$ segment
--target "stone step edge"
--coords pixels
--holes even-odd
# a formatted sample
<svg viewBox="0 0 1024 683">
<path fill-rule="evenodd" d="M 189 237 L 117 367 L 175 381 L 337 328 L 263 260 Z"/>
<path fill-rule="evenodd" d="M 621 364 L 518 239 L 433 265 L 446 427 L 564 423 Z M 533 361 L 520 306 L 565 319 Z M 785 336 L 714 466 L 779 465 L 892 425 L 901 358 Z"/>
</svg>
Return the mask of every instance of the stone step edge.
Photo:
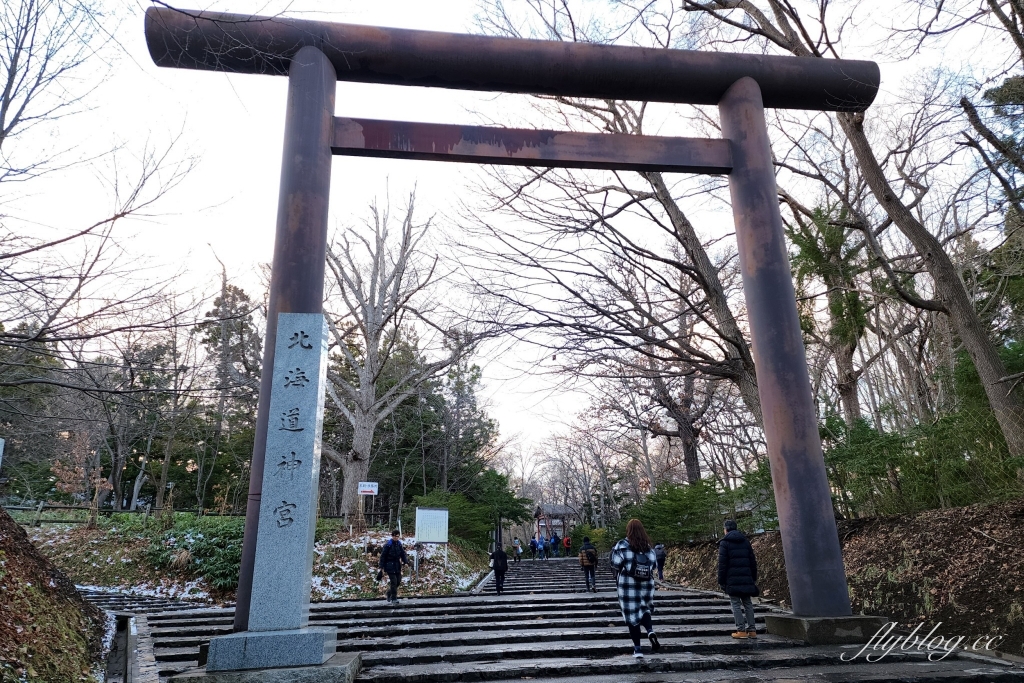
<svg viewBox="0 0 1024 683">
<path fill-rule="evenodd" d="M 496 616 L 503 614 L 566 612 L 577 612 L 619 610 L 618 602 L 612 600 L 543 604 L 494 601 L 461 609 L 455 607 L 434 609 L 406 603 L 406 598 L 401 598 L 398 608 L 407 617 L 436 617 L 470 615 Z M 198 620 L 208 623 L 213 620 L 233 621 L 233 612 L 219 611 L 215 613 L 207 612 L 185 614 L 178 612 L 150 616 L 152 622 L 162 624 Z M 316 619 L 330 618 L 335 615 L 348 617 L 354 620 L 379 613 L 380 608 L 388 606 L 382 597 L 357 610 L 311 610 L 310 617 Z M 689 610 L 717 610 L 732 613 L 728 603 L 705 602 L 691 603 L 674 600 L 656 599 L 655 608 L 664 611 Z M 767 604 L 754 605 L 755 612 L 768 612 L 777 611 Z"/>
<path fill-rule="evenodd" d="M 443 661 L 450 654 L 487 656 L 498 644 L 515 646 L 501 651 L 502 658 L 519 659 L 518 653 L 535 654 L 535 650 L 520 646 L 538 643 L 578 643 L 572 652 L 619 646 L 627 636 L 621 626 L 616 629 L 607 629 L 603 632 L 571 633 L 552 631 L 533 635 L 538 637 L 502 641 L 498 638 L 483 638 L 460 640 L 460 645 L 452 647 L 436 647 L 436 641 L 425 642 L 421 645 L 414 643 L 398 643 L 363 640 L 342 641 L 337 644 L 337 652 L 364 652 L 364 658 L 390 655 L 403 658 L 440 656 Z M 740 641 L 729 638 L 727 633 L 720 629 L 716 632 L 694 634 L 663 630 L 658 632 L 664 647 L 670 651 L 699 651 L 713 648 L 762 647 L 766 649 L 785 647 L 800 647 L 802 643 L 763 634 L 756 640 Z M 194 644 L 159 646 L 155 649 L 157 661 L 171 661 L 195 658 L 199 651 L 199 645 L 207 641 L 203 640 Z M 423 655 L 424 649 L 431 649 L 429 654 Z"/>
<path fill-rule="evenodd" d="M 655 672 L 691 671 L 715 669 L 748 669 L 752 670 L 796 666 L 829 666 L 840 661 L 838 652 L 779 650 L 766 653 L 764 657 L 752 658 L 748 655 L 677 656 L 646 653 L 644 659 L 636 660 L 631 657 L 631 648 L 627 642 L 621 653 L 601 660 L 587 659 L 560 659 L 543 667 L 529 667 L 517 666 L 515 660 L 449 663 L 440 671 L 437 664 L 397 666 L 365 666 L 357 681 L 385 680 L 394 683 L 409 679 L 418 683 L 443 681 L 474 680 L 509 680 L 540 673 L 553 678 L 580 677 L 581 671 L 586 671 L 589 676 L 607 673 L 625 673 L 634 671 Z M 886 657 L 891 662 L 920 660 L 924 658 L 903 653 Z M 862 658 L 853 662 L 864 662 Z"/>
<path fill-rule="evenodd" d="M 523 640 L 541 637 L 549 633 L 566 633 L 568 628 L 577 633 L 598 634 L 606 632 L 617 633 L 623 629 L 622 624 L 602 625 L 590 625 L 582 629 L 572 626 L 555 626 L 551 624 L 543 624 L 531 630 L 519 628 L 504 628 L 507 624 L 495 624 L 493 628 L 479 628 L 479 624 L 470 624 L 464 629 L 454 629 L 447 625 L 426 625 L 421 629 L 412 630 L 383 626 L 348 634 L 339 633 L 339 642 L 358 644 L 370 641 L 423 637 L 425 643 L 435 642 L 429 636 L 451 633 L 459 633 L 461 638 L 474 633 L 493 635 L 505 633 L 507 637 L 520 633 Z M 680 636 L 691 634 L 695 637 L 726 635 L 732 630 L 731 619 L 723 617 L 721 621 L 694 623 L 662 623 L 657 625 L 658 632 Z M 190 632 L 186 634 L 156 634 L 156 648 L 187 647 L 186 643 L 205 643 L 213 636 L 231 633 L 229 627 L 206 633 Z M 759 631 L 763 632 L 764 619 L 757 619 Z M 581 640 L 593 639 L 582 636 Z"/>
<path fill-rule="evenodd" d="M 522 630 L 532 632 L 539 630 L 574 628 L 602 628 L 610 625 L 621 627 L 621 617 L 617 614 L 583 621 L 574 620 L 534 619 L 530 620 L 485 622 L 471 621 L 436 625 L 431 622 L 419 624 L 399 624 L 387 627 L 364 627 L 360 625 L 341 625 L 331 622 L 311 622 L 310 626 L 332 626 L 338 629 L 340 638 L 361 638 L 374 634 L 389 633 L 395 636 L 440 633 L 465 633 L 477 631 L 485 632 Z M 153 637 L 159 640 L 192 637 L 208 637 L 232 632 L 230 624 L 220 626 L 183 628 L 179 629 L 154 629 Z M 681 616 L 656 618 L 657 622 L 666 626 L 672 624 L 683 626 L 719 626 L 733 623 L 732 615 L 705 615 Z M 763 615 L 757 615 L 756 622 L 763 625 L 764 621 Z"/>
</svg>

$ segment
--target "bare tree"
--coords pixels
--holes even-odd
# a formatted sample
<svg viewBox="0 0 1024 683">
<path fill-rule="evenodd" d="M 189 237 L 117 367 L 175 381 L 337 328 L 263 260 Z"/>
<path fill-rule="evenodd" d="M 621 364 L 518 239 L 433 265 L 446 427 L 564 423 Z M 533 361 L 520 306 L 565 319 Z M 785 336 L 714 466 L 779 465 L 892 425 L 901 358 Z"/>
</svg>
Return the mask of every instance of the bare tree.
<svg viewBox="0 0 1024 683">
<path fill-rule="evenodd" d="M 107 38 L 99 26 L 100 6 L 81 0 L 12 0 L 3 4 L 0 10 L 0 154 L 0 182 L 23 181 L 64 165 L 67 150 L 40 149 L 38 145 L 24 145 L 20 150 L 14 143 L 32 129 L 52 126 L 63 117 L 81 110 L 84 98 L 103 78 L 101 50 Z"/>
<path fill-rule="evenodd" d="M 1024 413 L 1016 393 L 1007 390 L 1001 381 L 1007 374 L 998 350 L 964 286 L 960 273 L 941 241 L 924 223 L 916 210 L 930 190 L 928 178 L 909 174 L 904 164 L 914 153 L 913 149 L 897 148 L 878 155 L 869 137 L 866 123 L 872 113 L 835 114 L 840 127 L 848 140 L 862 175 L 875 200 L 891 221 L 912 244 L 931 278 L 936 299 L 927 301 L 919 297 L 907 298 L 909 304 L 947 314 L 975 366 L 1011 453 L 1018 455 L 1024 454 L 1024 430 L 1021 422 Z M 854 17 L 832 17 L 826 3 L 803 15 L 787 0 L 682 0 L 682 8 L 715 22 L 716 38 L 711 44 L 746 40 L 757 44 L 759 49 L 780 49 L 795 56 L 824 59 L 838 58 L 843 48 L 843 29 Z M 992 6 L 1005 4 L 993 0 Z"/>
<path fill-rule="evenodd" d="M 471 350 L 477 339 L 464 331 L 444 325 L 430 290 L 442 281 L 437 274 L 438 258 L 428 258 L 422 253 L 423 240 L 430 223 L 416 224 L 414 220 L 415 196 L 410 195 L 397 235 L 388 210 L 371 205 L 371 220 L 365 224 L 366 231 L 349 228 L 328 248 L 327 260 L 333 278 L 328 296 L 329 318 L 334 350 L 340 355 L 342 368 L 329 371 L 328 395 L 353 428 L 352 448 L 341 455 L 328 448 L 324 452 L 341 466 L 344 478 L 341 508 L 346 514 L 362 512 L 357 505 L 357 483 L 368 474 L 374 431 L 406 399 L 414 395 L 421 384 L 439 376 Z M 440 358 L 430 361 L 417 357 L 412 337 L 416 326 L 441 338 Z"/>
<path fill-rule="evenodd" d="M 724 249 L 716 256 L 711 250 L 717 243 L 702 237 L 679 201 L 690 194 L 705 194 L 724 187 L 720 179 L 706 179 L 682 190 L 662 173 L 596 173 L 545 169 L 528 172 L 496 170 L 490 174 L 495 183 L 483 190 L 491 203 L 490 210 L 499 210 L 547 229 L 527 238 L 501 236 L 502 256 L 521 269 L 543 270 L 546 266 L 536 254 L 546 251 L 555 265 L 552 278 L 583 308 L 594 305 L 596 315 L 607 314 L 609 307 L 592 303 L 587 292 L 574 290 L 570 271 L 597 268 L 598 276 L 611 266 L 637 272 L 637 278 L 663 282 L 664 291 L 677 299 L 677 313 L 695 316 L 701 323 L 708 350 L 699 339 L 681 341 L 676 334 L 668 344 L 655 325 L 646 330 L 609 315 L 609 326 L 621 344 L 660 346 L 684 363 L 704 366 L 712 353 L 717 368 L 711 373 L 734 381 L 748 409 L 760 424 L 761 414 L 753 357 L 743 331 L 743 317 L 737 313 L 734 249 Z M 483 30 L 509 36 L 585 42 L 610 42 L 628 37 L 670 47 L 680 20 L 670 11 L 649 24 L 634 18 L 621 24 L 595 16 L 582 16 L 586 8 L 570 8 L 570 4 L 528 0 L 522 17 L 512 15 L 504 3 L 488 2 L 480 20 Z M 538 99 L 538 111 L 559 125 L 622 134 L 643 135 L 648 116 L 647 103 L 555 97 Z M 653 245 L 637 237 L 637 225 L 646 223 L 664 242 Z M 591 254 L 577 255 L 575 241 L 594 247 L 611 263 L 601 263 Z M 689 122 L 699 129 L 713 128 L 715 124 L 699 112 Z M 545 319 L 544 327 L 556 327 L 560 322 Z M 564 238 L 565 246 L 551 238 Z"/>
</svg>

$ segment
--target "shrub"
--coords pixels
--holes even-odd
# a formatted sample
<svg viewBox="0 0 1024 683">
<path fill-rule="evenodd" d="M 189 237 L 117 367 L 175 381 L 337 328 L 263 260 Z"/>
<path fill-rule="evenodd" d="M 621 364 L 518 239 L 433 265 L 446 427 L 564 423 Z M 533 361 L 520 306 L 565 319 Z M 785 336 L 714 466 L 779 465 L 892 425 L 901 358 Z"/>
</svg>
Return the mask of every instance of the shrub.
<svg viewBox="0 0 1024 683">
<path fill-rule="evenodd" d="M 574 549 L 578 551 L 582 545 L 584 537 L 589 537 L 593 545 L 597 548 L 599 552 L 605 552 L 609 551 L 617 539 L 611 534 L 609 529 L 592 527 L 588 524 L 581 524 L 572 528 L 570 532 L 573 542 Z"/>
<path fill-rule="evenodd" d="M 237 586 L 241 556 L 244 525 L 244 518 L 216 518 L 177 514 L 172 527 L 152 539 L 148 553 L 150 561 L 158 568 L 204 578 L 214 590 L 234 590 Z"/>
</svg>

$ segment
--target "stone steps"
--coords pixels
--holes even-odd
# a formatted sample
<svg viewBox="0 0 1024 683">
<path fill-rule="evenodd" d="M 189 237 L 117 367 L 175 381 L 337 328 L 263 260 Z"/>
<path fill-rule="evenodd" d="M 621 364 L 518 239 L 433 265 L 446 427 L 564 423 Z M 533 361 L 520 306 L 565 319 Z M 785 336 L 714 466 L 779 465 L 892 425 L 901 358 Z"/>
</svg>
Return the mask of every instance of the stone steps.
<svg viewBox="0 0 1024 683">
<path fill-rule="evenodd" d="M 566 653 L 561 649 L 554 653 L 538 644 L 540 659 L 529 661 L 511 661 L 496 657 L 474 661 L 427 664 L 365 666 L 356 680 L 366 682 L 394 683 L 398 681 L 424 683 L 435 681 L 509 681 L 542 676 L 567 680 L 579 680 L 597 675 L 640 675 L 637 680 L 649 680 L 649 673 L 736 670 L 745 670 L 749 680 L 758 680 L 751 676 L 750 670 L 786 667 L 833 666 L 842 663 L 837 652 L 823 652 L 820 648 L 792 647 L 765 651 L 761 646 L 738 648 L 729 653 L 699 654 L 684 652 L 649 655 L 641 660 L 635 660 L 619 641 L 618 648 L 611 645 L 602 657 L 576 657 L 574 652 Z M 923 656 L 902 655 L 893 657 L 892 663 L 926 661 Z"/>
<path fill-rule="evenodd" d="M 485 645 L 566 641 L 583 642 L 613 638 L 621 639 L 623 629 L 620 625 L 610 626 L 605 622 L 598 625 L 555 626 L 549 622 L 539 627 L 529 624 L 529 628 L 517 623 L 509 623 L 507 628 L 500 628 L 490 631 L 481 629 L 460 632 L 458 639 L 459 647 Z M 403 632 L 395 634 L 393 629 L 380 629 L 381 632 L 393 631 L 382 635 L 368 634 L 367 630 L 339 641 L 337 650 L 365 652 L 415 647 L 427 645 L 437 652 L 446 648 L 437 648 L 435 635 L 446 632 L 441 629 L 431 629 L 425 632 Z M 659 627 L 658 632 L 664 644 L 668 648 L 668 639 L 685 638 L 692 640 L 695 646 L 714 638 L 726 638 L 723 633 L 724 620 L 717 623 Z M 162 652 L 170 653 L 171 649 L 178 649 L 179 653 L 191 652 L 194 657 L 199 645 L 210 640 L 208 635 L 161 637 Z M 726 642 L 744 644 L 746 641 L 735 641 L 730 638 Z M 770 642 L 792 642 L 773 640 L 774 636 L 767 636 Z M 758 626 L 763 631 L 763 620 L 758 620 Z"/>
<path fill-rule="evenodd" d="M 896 653 L 880 663 L 868 663 L 863 656 L 848 664 L 839 655 L 854 656 L 862 646 L 818 647 L 762 633 L 754 640 L 732 640 L 732 612 L 726 597 L 705 591 L 659 589 L 655 595 L 655 625 L 663 648 L 652 654 L 645 640 L 645 659 L 635 661 L 614 592 L 592 593 L 559 592 L 493 595 L 486 592 L 444 597 L 402 599 L 397 608 L 378 600 L 354 600 L 311 605 L 311 623 L 338 627 L 338 652 L 360 652 L 363 668 L 356 680 L 365 683 L 449 683 L 455 681 L 547 681 L 557 683 L 586 679 L 588 683 L 666 683 L 721 680 L 820 683 L 895 681 L 949 683 L 959 681 L 1024 681 L 1024 669 L 991 660 L 958 658 L 930 664 L 922 653 Z M 231 632 L 233 609 L 203 609 L 150 614 L 148 620 L 157 667 L 163 679 L 196 666 L 200 647 L 214 635 Z M 542 585 L 570 585 L 575 578 L 573 560 L 539 561 L 520 577 Z M 757 605 L 758 622 L 774 608 Z"/>
<path fill-rule="evenodd" d="M 645 664 L 640 663 L 633 674 L 587 676 L 587 683 L 694 683 L 717 682 L 754 683 L 835 683 L 839 681 L 846 683 L 892 683 L 896 681 L 911 681 L 918 683 L 1007 683 L 1020 681 L 1017 674 L 999 667 L 982 666 L 966 669 L 960 661 L 949 662 L 896 662 L 888 664 L 883 670 L 861 667 L 856 664 L 845 664 L 798 666 L 751 671 L 742 669 L 728 670 L 711 670 L 680 672 L 660 672 L 654 680 L 645 670 Z M 565 683 L 566 678 L 533 677 L 532 683 Z"/>
<path fill-rule="evenodd" d="M 144 613 L 194 610 L 202 607 L 203 603 L 184 601 L 161 597 L 108 592 L 95 590 L 83 587 L 77 587 L 79 592 L 85 600 L 105 610 L 117 612 Z"/>
<path fill-rule="evenodd" d="M 568 558 L 554 558 L 543 560 L 524 559 L 519 562 L 510 562 L 504 585 L 503 595 L 515 595 L 533 593 L 586 593 L 586 586 L 584 574 L 576 556 Z M 606 557 L 599 562 L 595 575 L 598 591 L 615 591 L 614 579 Z M 483 594 L 494 594 L 496 590 L 493 573 L 478 591 Z"/>
</svg>

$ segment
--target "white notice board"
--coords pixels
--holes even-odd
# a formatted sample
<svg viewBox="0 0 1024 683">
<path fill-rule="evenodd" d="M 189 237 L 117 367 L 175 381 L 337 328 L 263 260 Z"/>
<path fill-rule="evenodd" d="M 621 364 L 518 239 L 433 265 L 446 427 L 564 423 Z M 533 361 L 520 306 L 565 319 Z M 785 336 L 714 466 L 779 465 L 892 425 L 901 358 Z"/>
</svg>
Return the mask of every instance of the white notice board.
<svg viewBox="0 0 1024 683">
<path fill-rule="evenodd" d="M 448 509 L 442 508 L 430 508 L 416 507 L 415 536 L 417 543 L 448 543 Z"/>
</svg>

